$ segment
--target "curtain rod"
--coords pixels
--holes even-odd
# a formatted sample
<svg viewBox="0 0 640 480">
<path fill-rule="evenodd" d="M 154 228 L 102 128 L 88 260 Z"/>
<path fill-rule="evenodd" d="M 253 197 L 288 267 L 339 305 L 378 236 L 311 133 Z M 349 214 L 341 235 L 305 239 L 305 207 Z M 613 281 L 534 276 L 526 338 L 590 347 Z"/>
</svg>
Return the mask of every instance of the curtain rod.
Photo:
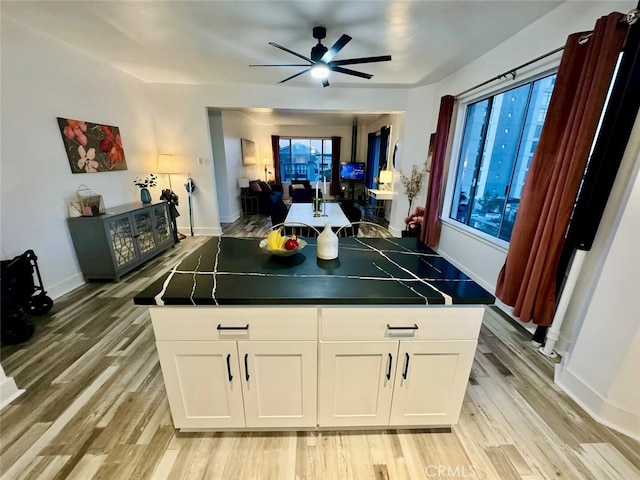
<svg viewBox="0 0 640 480">
<path fill-rule="evenodd" d="M 523 64 L 509 70 L 486 81 L 476 85 L 454 96 L 456 100 L 461 96 L 497 80 L 504 78 L 511 74 L 513 81 L 516 77 L 516 71 L 539 61 L 565 49 L 566 47 L 562 46 L 535 58 Z M 626 23 L 629 25 L 634 25 L 640 16 L 640 10 L 636 8 L 627 13 L 620 21 L 620 23 Z M 587 41 L 591 36 L 593 32 L 586 32 L 584 36 L 580 38 L 580 42 Z"/>
</svg>

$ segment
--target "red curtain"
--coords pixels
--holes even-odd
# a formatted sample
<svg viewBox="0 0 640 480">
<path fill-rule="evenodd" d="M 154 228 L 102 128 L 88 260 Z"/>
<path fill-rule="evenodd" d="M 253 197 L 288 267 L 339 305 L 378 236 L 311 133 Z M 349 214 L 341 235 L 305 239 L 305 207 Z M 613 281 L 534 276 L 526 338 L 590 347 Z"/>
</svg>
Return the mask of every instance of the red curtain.
<svg viewBox="0 0 640 480">
<path fill-rule="evenodd" d="M 514 307 L 514 314 L 524 322 L 532 320 L 539 325 L 547 326 L 552 323 L 555 307 L 556 272 L 571 214 L 618 55 L 625 39 L 627 25 L 619 23 L 622 17 L 618 12 L 599 19 L 589 41 L 581 45 L 580 40 L 585 33 L 578 33 L 568 36 L 545 122 L 525 183 L 505 263 L 499 275 L 495 295 L 505 303 Z"/>
<path fill-rule="evenodd" d="M 341 193 L 340 186 L 339 171 L 340 165 L 341 143 L 341 137 L 333 136 L 335 137 L 331 137 L 332 143 L 332 164 L 330 189 L 329 193 L 333 196 L 337 196 Z"/>
<path fill-rule="evenodd" d="M 274 183 L 281 186 L 280 164 L 279 147 L 279 143 L 280 137 L 277 135 L 271 135 L 272 152 L 274 168 Z"/>
<path fill-rule="evenodd" d="M 429 178 L 429 185 L 423 220 L 423 227 L 420 234 L 420 240 L 432 248 L 436 248 L 439 241 L 441 225 L 439 220 L 441 205 L 443 175 L 448 142 L 453 112 L 455 104 L 455 97 L 449 95 L 441 97 L 441 101 L 433 150 L 431 170 Z"/>
</svg>

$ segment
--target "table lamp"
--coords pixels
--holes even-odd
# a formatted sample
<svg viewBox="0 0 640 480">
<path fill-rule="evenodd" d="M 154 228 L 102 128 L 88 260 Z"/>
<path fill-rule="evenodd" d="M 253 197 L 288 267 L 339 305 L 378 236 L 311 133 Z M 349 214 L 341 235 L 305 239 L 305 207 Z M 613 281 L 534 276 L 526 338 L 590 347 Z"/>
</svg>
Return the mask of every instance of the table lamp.
<svg viewBox="0 0 640 480">
<path fill-rule="evenodd" d="M 379 181 L 381 185 L 381 190 L 389 190 L 391 189 L 390 185 L 392 184 L 393 178 L 393 171 L 391 170 L 382 170 L 379 174 Z"/>
</svg>

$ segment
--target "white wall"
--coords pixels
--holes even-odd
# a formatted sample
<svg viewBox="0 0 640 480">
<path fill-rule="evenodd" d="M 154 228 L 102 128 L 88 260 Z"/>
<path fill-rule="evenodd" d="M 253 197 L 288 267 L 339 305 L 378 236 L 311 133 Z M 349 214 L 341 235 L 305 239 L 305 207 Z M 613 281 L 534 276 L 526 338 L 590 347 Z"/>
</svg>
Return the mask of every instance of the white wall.
<svg viewBox="0 0 640 480">
<path fill-rule="evenodd" d="M 36 253 L 44 285 L 50 296 L 55 297 L 83 283 L 66 223 L 66 200 L 74 196 L 79 185 L 84 184 L 103 196 L 106 208 L 139 200 L 139 189 L 132 184 L 135 177 L 155 171 L 157 151 L 154 129 L 144 84 L 96 60 L 3 16 L 1 20 L 2 93 L 0 222 L 2 259 L 11 258 L 33 248 Z M 56 117 L 72 118 L 118 126 L 120 130 L 128 167 L 127 171 L 86 174 L 72 174 L 68 162 Z M 152 194 L 157 201 L 161 191 L 158 186 Z"/>
<path fill-rule="evenodd" d="M 623 168 L 617 176 L 616 187 L 626 186 L 621 204 L 607 206 L 607 216 L 615 218 L 611 230 L 599 230 L 596 241 L 603 244 L 603 255 L 597 271 L 590 275 L 593 287 L 587 296 L 578 291 L 578 296 L 584 298 L 582 306 L 584 311 L 569 351 L 556 371 L 556 382 L 579 403 L 601 421 L 640 440 L 640 276 L 640 252 L 637 238 L 640 231 L 640 114 L 634 128 L 632 138 L 626 150 Z M 625 171 L 632 165 L 631 172 Z"/>
</svg>

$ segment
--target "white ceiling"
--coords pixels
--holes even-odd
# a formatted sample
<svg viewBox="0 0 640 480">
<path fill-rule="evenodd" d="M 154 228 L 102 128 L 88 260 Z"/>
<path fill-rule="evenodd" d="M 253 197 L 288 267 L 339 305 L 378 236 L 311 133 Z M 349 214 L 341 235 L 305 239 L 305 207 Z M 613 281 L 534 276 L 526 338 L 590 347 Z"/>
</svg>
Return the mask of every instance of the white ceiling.
<svg viewBox="0 0 640 480">
<path fill-rule="evenodd" d="M 351 0 L 319 1 L 299 0 L 277 1 L 10 1 L 2 0 L 0 4 L 2 14 L 42 31 L 73 47 L 101 60 L 146 82 L 155 83 L 212 84 L 253 84 L 272 85 L 302 69 L 297 67 L 248 67 L 255 63 L 301 63 L 298 58 L 267 44 L 274 42 L 307 56 L 316 42 L 312 35 L 312 26 L 321 25 L 327 27 L 327 37 L 323 43 L 329 48 L 344 32 L 354 38 L 334 59 L 340 59 L 391 54 L 392 62 L 347 66 L 374 75 L 371 81 L 333 72 L 329 80 L 332 86 L 348 87 L 369 86 L 407 87 L 438 82 L 499 44 L 561 3 L 556 1 L 409 1 Z M 319 81 L 305 74 L 282 85 L 318 87 Z"/>
</svg>

